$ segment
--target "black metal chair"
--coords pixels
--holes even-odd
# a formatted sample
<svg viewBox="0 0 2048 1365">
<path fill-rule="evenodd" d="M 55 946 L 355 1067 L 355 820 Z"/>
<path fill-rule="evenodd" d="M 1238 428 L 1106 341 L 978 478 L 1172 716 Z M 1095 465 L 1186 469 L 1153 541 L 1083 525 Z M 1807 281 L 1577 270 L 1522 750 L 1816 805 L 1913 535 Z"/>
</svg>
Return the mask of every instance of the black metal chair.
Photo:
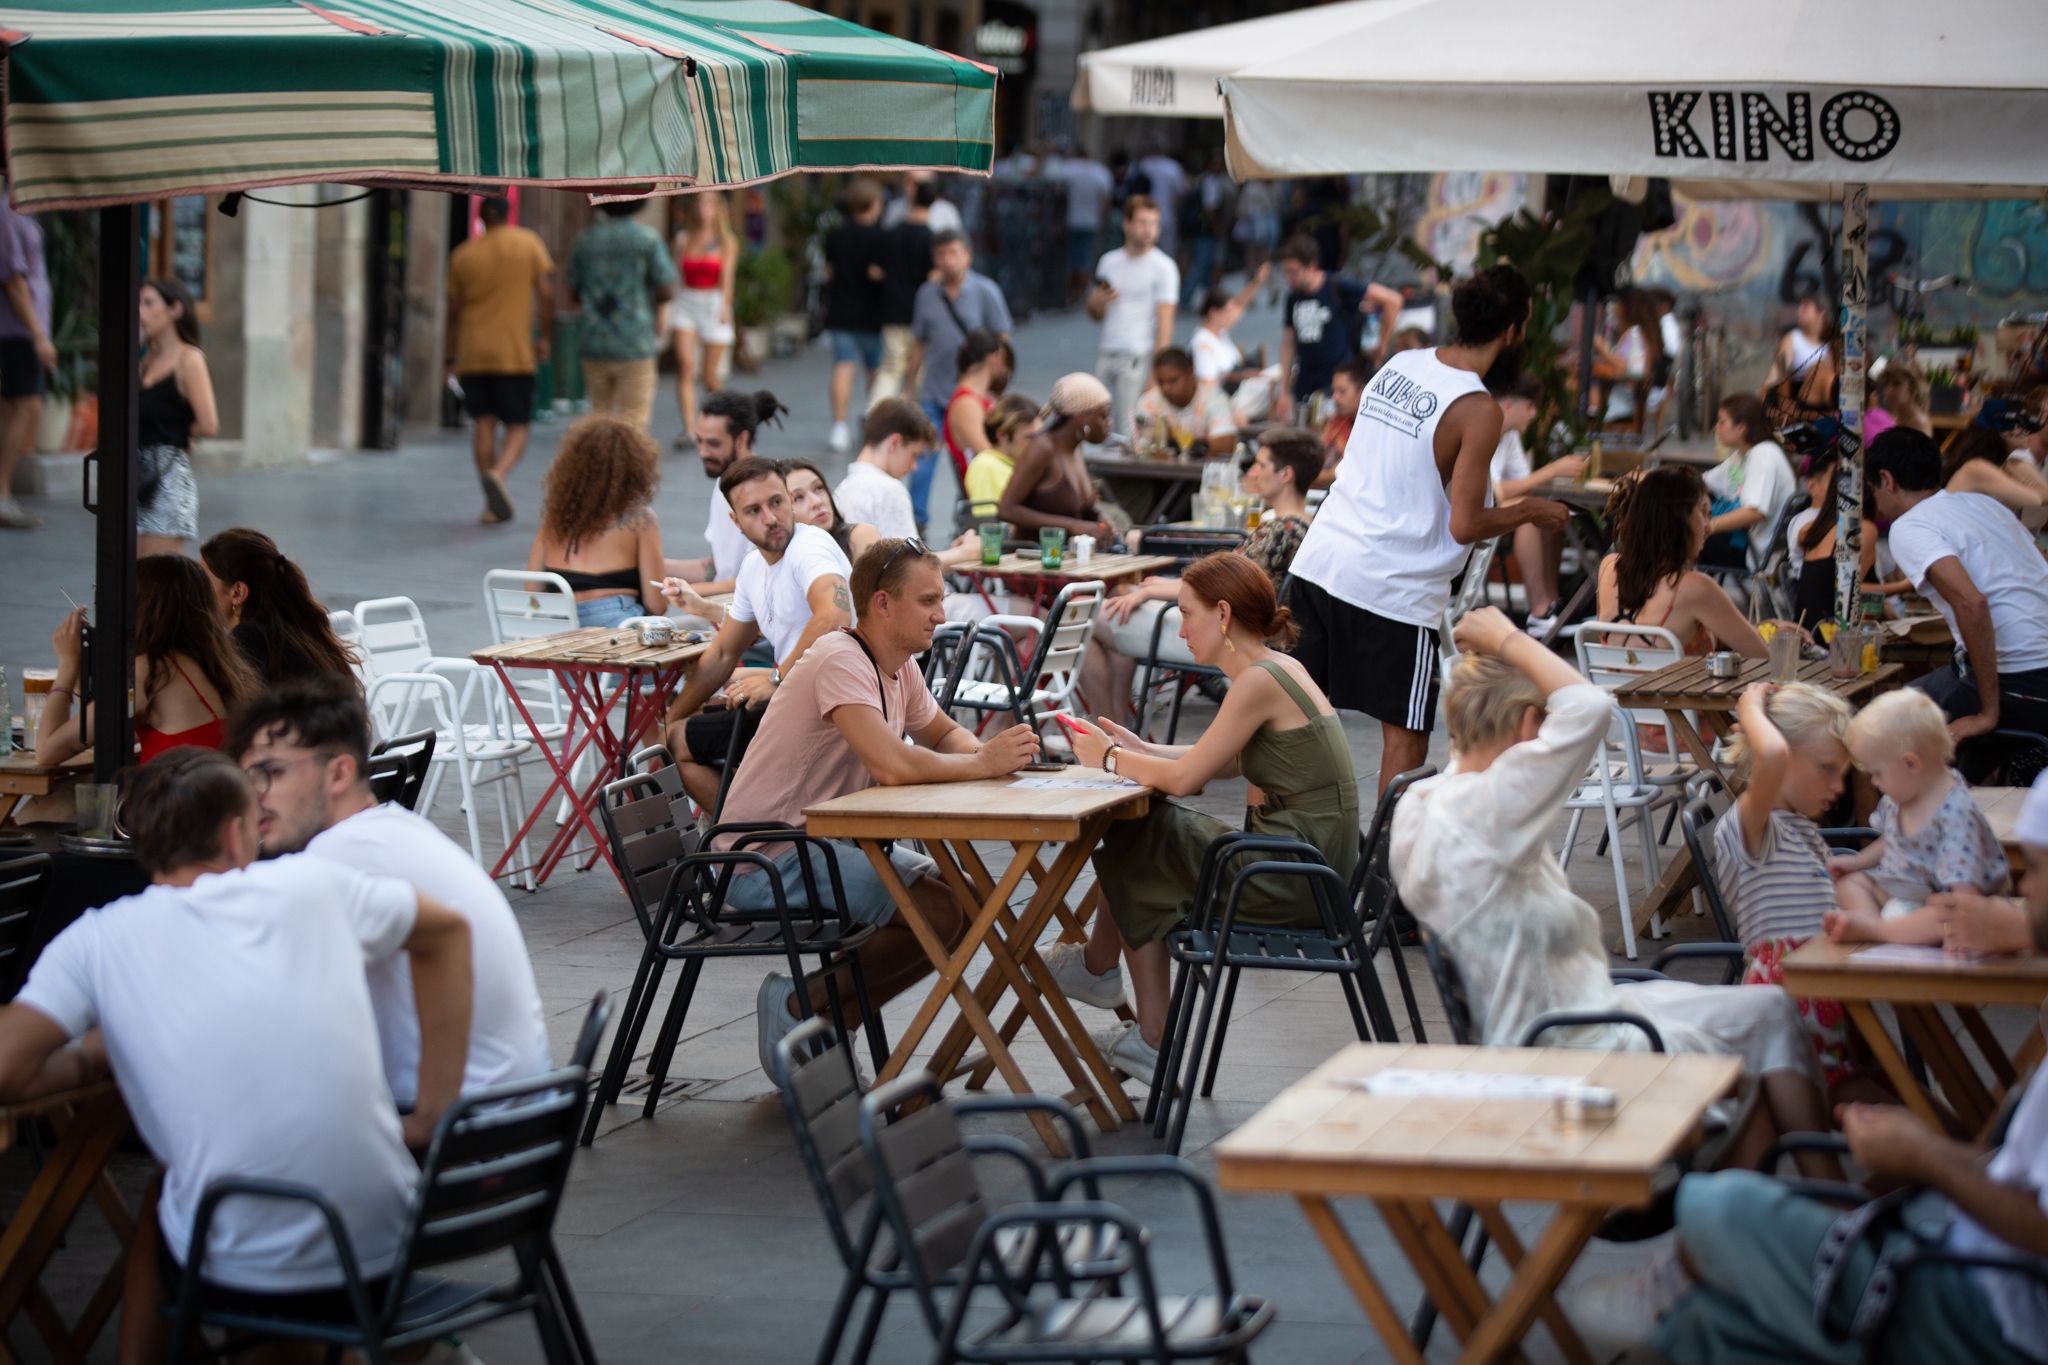
<svg viewBox="0 0 2048 1365">
<path fill-rule="evenodd" d="M 861 1293 L 872 1293 L 851 1358 L 862 1362 L 869 1355 L 889 1296 L 910 1287 L 909 1272 L 884 1232 L 871 1169 L 859 1144 L 858 1113 L 865 1092 L 826 1021 L 813 1017 L 787 1035 L 777 1045 L 773 1059 L 774 1077 L 802 1158 L 846 1274 L 817 1357 L 818 1365 L 831 1365 Z M 1060 1101 L 1033 1096 L 989 1096 L 951 1102 L 954 1116 L 1041 1113 L 1062 1126 L 1075 1159 L 1090 1157 L 1089 1137 L 1074 1112 Z M 1061 1241 L 1059 1253 L 1068 1274 L 1079 1280 L 1107 1281 L 1126 1270 L 1116 1237 L 1073 1228 Z M 1001 1134 L 965 1136 L 962 1143 L 972 1156 L 1003 1156 L 1020 1167 L 1034 1202 L 1049 1197 L 1046 1170 L 1021 1142 Z M 1007 1239 L 1011 1255 L 1024 1255 L 1032 1244 L 1023 1235 Z M 1092 1183 L 1087 1191 L 1090 1198 L 1100 1197 Z"/>
<path fill-rule="evenodd" d="M 1956 762 L 1973 785 L 1998 786 L 2030 786 L 2048 766 L 2048 737 L 2033 731 L 2002 727 L 1964 742 Z"/>
<path fill-rule="evenodd" d="M 23 983 L 30 963 L 29 956 L 53 862 L 47 854 L 32 854 L 0 861 L 0 1003 L 11 1001 Z"/>
<path fill-rule="evenodd" d="M 383 1365 L 391 1353 L 515 1314 L 533 1314 L 547 1360 L 560 1365 L 595 1365 L 595 1355 L 552 1241 L 552 1230 L 570 1169 L 587 1093 L 587 1068 L 609 1009 L 601 992 L 592 1002 L 572 1064 L 530 1079 L 505 1083 L 466 1095 L 441 1118 L 423 1161 L 409 1221 L 382 1295 L 373 1297 L 365 1284 L 341 1214 L 324 1194 L 307 1186 L 267 1180 L 225 1179 L 210 1184 L 199 1204 L 172 1315 L 170 1358 L 175 1365 L 202 1327 L 259 1339 L 287 1338 L 325 1343 L 333 1354 L 351 1347 L 374 1365 Z M 316 1210 L 332 1243 L 351 1314 L 341 1321 L 294 1317 L 211 1304 L 203 1272 L 211 1225 L 223 1203 L 240 1198 L 308 1203 Z M 498 1252 L 512 1253 L 513 1277 L 495 1285 L 429 1279 L 422 1271 Z M 219 1354 L 232 1354 L 241 1343 L 232 1340 Z"/>
<path fill-rule="evenodd" d="M 644 1116 L 653 1117 L 704 963 L 713 958 L 782 957 L 795 981 L 802 982 L 804 957 L 818 958 L 835 1022 L 842 1014 L 834 968 L 846 963 L 877 1068 L 887 1061 L 887 1044 L 879 1014 L 872 1008 L 856 951 L 876 930 L 848 920 L 835 848 L 790 827 L 760 823 L 714 826 L 700 838 L 683 805 L 657 774 L 636 774 L 604 787 L 599 813 L 646 944 L 581 1140 L 592 1142 L 603 1107 L 616 1102 L 670 960 L 682 963 L 681 974 L 651 1053 Z M 782 842 L 816 848 L 824 863 L 829 895 L 821 895 L 811 857 L 802 860 L 803 905 L 791 906 L 770 859 L 753 849 Z M 748 867 L 768 876 L 773 908 L 763 914 L 728 910 L 724 904 L 734 873 Z M 712 837 L 733 836 L 730 851 L 708 852 Z"/>
<path fill-rule="evenodd" d="M 1155 688 L 1164 685 L 1172 688 L 1165 743 L 1175 743 L 1186 691 L 1204 680 L 1220 680 L 1224 675 L 1220 669 L 1176 658 L 1161 658 L 1168 637 L 1166 627 L 1173 614 L 1170 608 L 1157 613 L 1145 655 L 1136 659 L 1139 731 L 1148 733 Z M 1162 526 L 1143 528 L 1138 553 L 1152 555 L 1171 555 L 1184 567 L 1209 554 L 1241 548 L 1248 534 L 1238 530 L 1210 530 Z"/>
<path fill-rule="evenodd" d="M 1206 850 L 1189 923 L 1167 936 L 1169 955 L 1179 964 L 1144 1115 L 1171 1151 L 1178 1152 L 1196 1092 L 1197 1073 L 1212 1020 L 1216 1030 L 1200 1080 L 1199 1096 L 1210 1097 L 1222 1054 L 1239 977 L 1245 968 L 1337 974 L 1359 1040 L 1399 1040 L 1375 967 L 1376 954 L 1388 943 L 1395 914 L 1385 855 L 1394 807 L 1408 786 L 1433 770 L 1420 769 L 1397 778 L 1379 806 L 1357 866 L 1348 883 L 1324 862 L 1318 848 L 1296 841 L 1237 831 L 1219 838 Z M 1237 915 L 1246 888 L 1258 878 L 1298 881 L 1317 913 L 1318 925 L 1306 928 L 1238 924 Z M 1397 944 L 1392 950 L 1417 1042 L 1421 1040 L 1420 1012 Z M 1369 908 L 1371 934 L 1364 923 Z"/>
<path fill-rule="evenodd" d="M 1171 1156 L 1103 1158 L 1070 1162 L 1049 1175 L 1043 1199 L 992 1211 L 971 1164 L 970 1150 L 935 1080 L 923 1073 L 879 1086 L 860 1101 L 858 1130 L 881 1211 L 924 1321 L 937 1344 L 933 1362 L 1009 1362 L 1247 1360 L 1249 1345 L 1273 1319 L 1271 1302 L 1236 1291 L 1212 1191 L 1192 1167 Z M 1150 1233 L 1127 1212 L 1093 1193 L 1097 1182 L 1112 1179 L 1167 1179 L 1187 1189 L 1195 1200 L 1208 1259 L 1211 1292 L 1171 1296 L 1160 1294 L 1149 1251 Z M 1104 1244 L 1113 1236 L 1116 1256 L 1099 1267 L 1112 1283 L 1082 1282 L 1055 1248 Z M 1085 1198 L 1065 1197 L 1078 1187 Z"/>
<path fill-rule="evenodd" d="M 395 802 L 408 810 L 414 810 L 431 770 L 436 741 L 435 731 L 427 730 L 394 737 L 376 744 L 371 750 L 367 776 L 373 794 L 379 802 Z"/>
</svg>

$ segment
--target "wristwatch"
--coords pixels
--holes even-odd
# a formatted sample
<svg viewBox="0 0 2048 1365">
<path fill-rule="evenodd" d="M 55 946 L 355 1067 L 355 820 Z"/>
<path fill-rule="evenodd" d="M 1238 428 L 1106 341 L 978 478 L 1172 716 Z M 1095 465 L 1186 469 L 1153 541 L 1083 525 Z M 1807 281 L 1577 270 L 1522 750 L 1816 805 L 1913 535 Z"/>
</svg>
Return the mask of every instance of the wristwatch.
<svg viewBox="0 0 2048 1365">
<path fill-rule="evenodd" d="M 779 686 L 783 679 L 778 665 L 771 669 L 771 685 L 780 687 Z"/>
<path fill-rule="evenodd" d="M 1103 762 L 1103 767 L 1106 772 L 1112 775 L 1118 775 L 1115 754 L 1120 745 L 1112 743 L 1105 752 Z"/>
</svg>

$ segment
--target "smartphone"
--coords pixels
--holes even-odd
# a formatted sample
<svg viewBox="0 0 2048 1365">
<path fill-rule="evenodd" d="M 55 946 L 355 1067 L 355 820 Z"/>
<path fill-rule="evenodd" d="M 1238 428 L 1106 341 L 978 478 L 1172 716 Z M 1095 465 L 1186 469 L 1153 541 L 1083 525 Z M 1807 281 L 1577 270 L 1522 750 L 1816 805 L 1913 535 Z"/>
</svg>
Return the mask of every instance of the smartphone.
<svg viewBox="0 0 2048 1365">
<path fill-rule="evenodd" d="M 1067 764 L 1048 761 L 1042 761 L 1025 764 L 1022 771 L 1032 773 L 1055 773 L 1064 771 Z"/>
<path fill-rule="evenodd" d="M 1094 280 L 1094 286 L 1098 288 L 1114 292 L 1114 287 L 1109 280 L 1105 277 L 1098 275 Z"/>
</svg>

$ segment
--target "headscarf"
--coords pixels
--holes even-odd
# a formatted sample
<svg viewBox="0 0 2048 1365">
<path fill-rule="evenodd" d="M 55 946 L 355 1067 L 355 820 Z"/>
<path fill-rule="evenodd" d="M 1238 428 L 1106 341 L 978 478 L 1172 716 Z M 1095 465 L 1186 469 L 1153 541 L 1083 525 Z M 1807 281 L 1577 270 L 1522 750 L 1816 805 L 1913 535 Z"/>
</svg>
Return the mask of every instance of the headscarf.
<svg viewBox="0 0 2048 1365">
<path fill-rule="evenodd" d="M 1093 375 L 1083 372 L 1075 372 L 1063 376 L 1054 384 L 1047 403 L 1040 415 L 1041 424 L 1050 424 L 1055 417 L 1068 418 L 1112 404 L 1112 397 L 1107 387 Z"/>
</svg>

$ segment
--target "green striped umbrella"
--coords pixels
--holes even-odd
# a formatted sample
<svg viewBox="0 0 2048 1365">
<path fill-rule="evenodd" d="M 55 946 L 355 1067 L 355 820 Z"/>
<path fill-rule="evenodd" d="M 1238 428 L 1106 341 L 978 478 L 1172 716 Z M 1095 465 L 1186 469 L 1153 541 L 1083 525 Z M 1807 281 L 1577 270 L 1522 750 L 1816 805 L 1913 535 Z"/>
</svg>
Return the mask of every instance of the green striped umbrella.
<svg viewBox="0 0 2048 1365">
<path fill-rule="evenodd" d="M 5 42 L 5 134 L 14 203 L 25 208 L 80 206 L 303 182 L 376 182 L 448 187 L 519 183 L 633 194 L 755 182 L 793 172 L 885 168 L 986 171 L 992 163 L 993 70 L 781 0 L 142 0 L 3 0 L 0 39 Z"/>
</svg>

